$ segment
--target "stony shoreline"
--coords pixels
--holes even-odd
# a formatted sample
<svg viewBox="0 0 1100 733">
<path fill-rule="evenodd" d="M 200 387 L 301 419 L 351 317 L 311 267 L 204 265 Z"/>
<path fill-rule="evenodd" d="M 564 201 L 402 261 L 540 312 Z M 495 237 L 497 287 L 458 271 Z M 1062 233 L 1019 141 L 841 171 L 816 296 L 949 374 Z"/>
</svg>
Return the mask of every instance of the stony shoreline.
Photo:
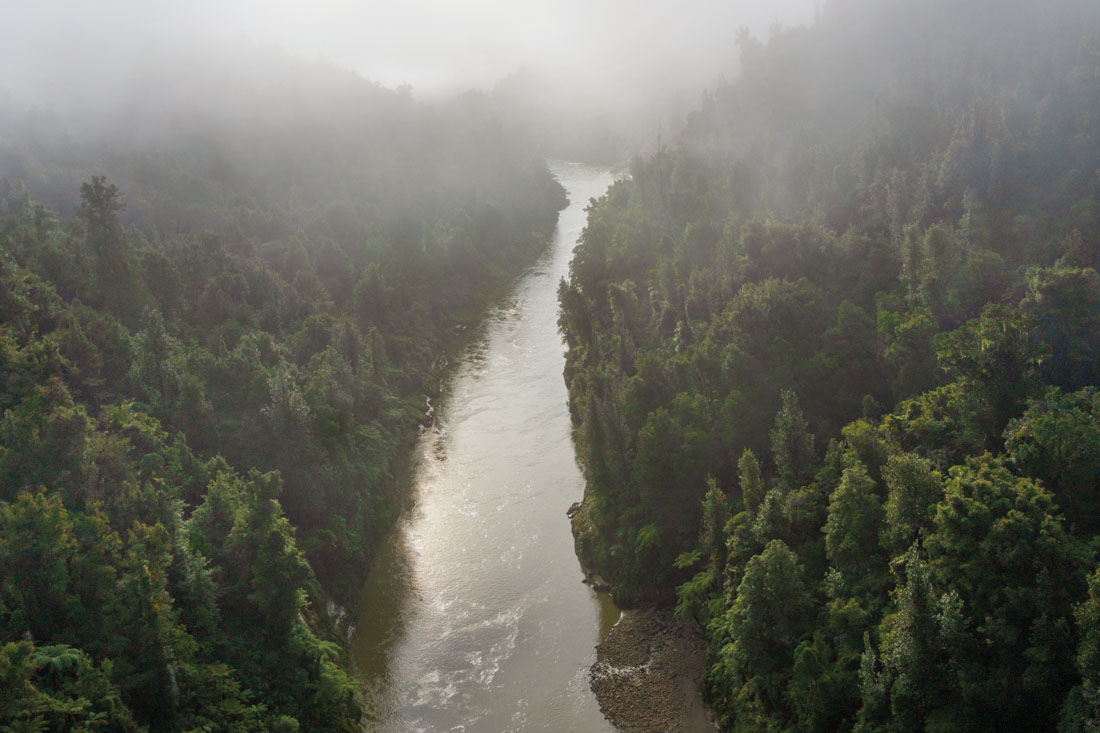
<svg viewBox="0 0 1100 733">
<path fill-rule="evenodd" d="M 626 610 L 604 640 L 597 645 L 597 660 L 590 670 L 590 684 L 604 715 L 624 733 L 640 733 L 652 731 L 689 733 L 718 730 L 699 697 L 707 643 L 698 628 L 674 618 L 670 611 L 653 609 Z"/>
</svg>

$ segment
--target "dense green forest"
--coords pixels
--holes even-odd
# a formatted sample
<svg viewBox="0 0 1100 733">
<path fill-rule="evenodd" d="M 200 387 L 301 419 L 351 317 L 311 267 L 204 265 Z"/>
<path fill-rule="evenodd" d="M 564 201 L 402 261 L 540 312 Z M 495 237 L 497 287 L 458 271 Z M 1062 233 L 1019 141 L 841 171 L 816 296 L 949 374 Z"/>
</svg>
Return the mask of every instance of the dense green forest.
<svg viewBox="0 0 1100 733">
<path fill-rule="evenodd" d="M 578 552 L 609 581 L 620 604 L 664 603 L 703 626 L 710 640 L 704 692 L 729 730 L 1097 730 L 1100 718 L 1100 165 L 1100 4 L 1079 0 L 999 2 L 831 0 L 810 28 L 775 29 L 765 43 L 741 32 L 742 76 L 705 94 L 678 144 L 632 164 L 629 175 L 594 203 L 568 279 L 560 285 L 561 326 L 569 347 L 566 375 L 576 439 L 588 482 L 583 506 L 573 519 Z"/>
<path fill-rule="evenodd" d="M 0 730 L 356 730 L 360 715 L 329 604 L 354 598 L 376 545 L 398 511 L 400 462 L 424 418 L 424 396 L 436 389 L 448 346 L 472 323 L 495 293 L 545 247 L 564 194 L 530 143 L 492 122 L 477 95 L 430 107 L 342 72 L 259 48 L 178 68 L 157 69 L 126 104 L 107 103 L 76 113 L 3 104 L 0 123 L 0 579 Z"/>
</svg>

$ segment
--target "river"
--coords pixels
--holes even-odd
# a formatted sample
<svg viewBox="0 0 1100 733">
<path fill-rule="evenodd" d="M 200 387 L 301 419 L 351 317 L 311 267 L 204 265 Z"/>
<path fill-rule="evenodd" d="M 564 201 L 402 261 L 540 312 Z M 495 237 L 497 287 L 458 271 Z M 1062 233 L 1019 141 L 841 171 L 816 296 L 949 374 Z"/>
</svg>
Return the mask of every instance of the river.
<svg viewBox="0 0 1100 733">
<path fill-rule="evenodd" d="M 609 598 L 584 586 L 565 510 L 583 495 L 584 482 L 575 460 L 563 377 L 563 345 L 557 330 L 557 288 L 585 222 L 587 201 L 602 194 L 613 178 L 606 170 L 559 162 L 551 167 L 571 199 L 560 215 L 554 241 L 544 256 L 519 279 L 509 295 L 486 314 L 481 331 L 461 354 L 435 410 L 435 422 L 416 444 L 411 477 L 411 504 L 379 552 L 357 607 L 357 625 L 351 644 L 353 663 L 364 684 L 369 731 L 614 731 L 601 714 L 588 682 L 588 669 L 595 659 L 595 645 L 619 616 Z"/>
</svg>

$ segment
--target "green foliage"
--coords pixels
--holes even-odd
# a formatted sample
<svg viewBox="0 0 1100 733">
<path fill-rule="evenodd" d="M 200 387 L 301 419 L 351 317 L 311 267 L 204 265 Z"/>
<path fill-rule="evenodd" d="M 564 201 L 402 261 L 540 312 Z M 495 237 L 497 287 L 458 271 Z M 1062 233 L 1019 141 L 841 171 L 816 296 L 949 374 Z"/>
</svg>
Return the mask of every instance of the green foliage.
<svg viewBox="0 0 1100 733">
<path fill-rule="evenodd" d="M 886 442 L 895 450 L 916 453 L 941 468 L 946 468 L 962 460 L 967 456 L 987 450 L 994 439 L 991 433 L 993 419 L 987 404 L 973 391 L 960 382 L 953 382 L 899 403 L 892 413 L 883 418 L 880 429 Z"/>
<path fill-rule="evenodd" d="M 972 656 L 966 664 L 981 668 L 966 670 L 965 702 L 980 709 L 983 701 L 1012 694 L 1015 707 L 999 704 L 997 714 L 1004 720 L 1052 720 L 1054 702 L 1064 699 L 1071 675 L 1066 647 L 1073 648 L 1066 632 L 1072 599 L 1081 592 L 1081 559 L 1072 539 L 1065 534 L 1050 494 L 1028 479 L 1014 477 L 1000 461 L 984 455 L 952 469 L 945 486 L 945 498 L 937 508 L 935 529 L 926 542 L 933 579 L 959 593 L 970 636 L 965 645 Z M 1063 628 L 1061 633 L 1048 634 L 1043 627 Z"/>
<path fill-rule="evenodd" d="M 82 651 L 63 645 L 36 646 L 28 641 L 6 643 L 0 650 L 0 717 L 4 731 L 49 730 L 93 730 L 98 728 L 116 731 L 142 731 L 123 702 L 119 690 L 109 679 L 110 662 L 98 667 Z"/>
<path fill-rule="evenodd" d="M 17 134 L 0 139 L 0 168 L 24 176 L 25 183 L 0 181 L 0 730 L 359 730 L 358 685 L 350 675 L 326 601 L 350 602 L 399 507 L 396 471 L 422 420 L 422 394 L 436 391 L 446 350 L 500 289 L 541 251 L 552 231 L 563 193 L 528 140 L 485 123 L 477 105 L 429 108 L 351 77 L 304 74 L 309 83 L 260 85 L 295 90 L 274 107 L 238 76 L 218 70 L 207 81 L 227 100 L 248 100 L 238 116 L 200 100 L 122 146 L 61 115 L 36 128 L 33 146 Z M 641 523 L 632 540 L 643 557 L 683 540 Z M 683 537 L 696 538 L 702 475 L 695 503 L 683 509 Z M 64 210 L 64 216 L 33 200 L 32 191 Z M 165 101 L 152 86 L 148 105 Z M 170 120 L 187 118 L 187 135 Z"/>
<path fill-rule="evenodd" d="M 703 502 L 701 542 L 702 550 L 709 559 L 710 566 L 716 577 L 721 577 L 724 571 L 727 551 L 727 540 L 725 529 L 729 519 L 729 505 L 725 495 L 718 487 L 714 479 L 710 478 L 707 482 L 707 491 L 704 497 Z"/>
<path fill-rule="evenodd" d="M 826 3 L 810 28 L 775 30 L 766 44 L 741 33 L 742 77 L 719 86 L 690 118 L 679 144 L 632 163 L 630 176 L 594 202 L 569 280 L 559 289 L 575 437 L 588 482 L 577 546 L 613 584 L 617 601 L 671 603 L 708 630 L 706 693 L 724 730 L 1051 730 L 1092 730 L 1097 722 L 1095 675 L 1089 657 L 1096 595 L 1083 579 L 1097 548 L 1097 310 L 1100 227 L 1096 198 L 1099 6 L 1074 0 L 1051 7 L 1028 1 L 990 13 L 981 3 Z M 657 536 L 663 556 L 634 553 L 637 538 Z M 735 507 L 719 535 L 720 493 Z M 714 490 L 701 495 L 704 477 L 714 477 Z"/>
<path fill-rule="evenodd" d="M 902 453 L 891 456 L 883 470 L 883 475 L 887 489 L 884 530 L 881 539 L 883 547 L 894 557 L 904 554 L 915 542 L 919 546 L 932 528 L 935 507 L 943 496 L 942 478 L 932 468 L 929 462 L 914 455 Z"/>
<path fill-rule="evenodd" d="M 1100 649 L 1100 568 L 1088 578 L 1088 596 L 1075 608 L 1075 617 L 1080 636 L 1076 659 L 1076 665 L 1081 677 L 1081 683 L 1072 690 L 1062 710 L 1059 725 L 1059 731 L 1086 731 L 1095 729 L 1100 721 Z"/>
<path fill-rule="evenodd" d="M 771 540 L 761 554 L 749 560 L 728 612 L 729 646 L 728 656 L 729 673 L 739 680 L 738 702 L 750 716 L 746 722 L 789 724 L 794 717 L 785 699 L 785 690 L 790 678 L 790 665 L 796 647 L 810 627 L 814 604 L 796 557 L 781 540 Z"/>
<path fill-rule="evenodd" d="M 1045 381 L 1068 390 L 1076 390 L 1100 381 L 1096 355 L 1100 347 L 1100 279 L 1095 269 L 1036 268 L 1030 273 L 1027 281 L 1028 291 L 1020 306 L 1036 320 L 1038 336 L 1051 349 L 1051 357 L 1042 365 Z"/>
<path fill-rule="evenodd" d="M 5 622 L 7 639 L 27 629 L 36 638 L 55 638 L 66 630 L 67 620 L 63 600 L 70 581 L 69 561 L 75 546 L 68 514 L 58 497 L 50 497 L 43 493 L 23 494 L 14 502 L 0 505 L 0 576 L 2 584 L 1 597 L 9 615 Z"/>
<path fill-rule="evenodd" d="M 1024 413 L 1010 422 L 1005 434 L 1007 453 L 1011 456 L 1013 464 L 1024 475 L 1038 480 L 1053 493 L 1069 524 L 1090 535 L 1100 529 L 1100 408 L 1100 399 L 1092 387 L 1069 395 L 1052 386 L 1041 400 L 1034 401 Z"/>
<path fill-rule="evenodd" d="M 882 529 L 884 512 L 875 490 L 875 482 L 868 476 L 864 467 L 859 463 L 844 470 L 840 483 L 829 499 L 828 517 L 822 529 L 825 535 L 826 554 L 833 565 L 846 576 L 854 578 L 869 577 L 885 563 L 877 551 L 879 536 Z"/>
<path fill-rule="evenodd" d="M 739 482 L 745 510 L 748 514 L 750 519 L 754 519 L 764 500 L 765 488 L 760 466 L 751 450 L 746 448 L 738 462 L 738 470 Z"/>
<path fill-rule="evenodd" d="M 807 479 L 814 460 L 813 436 L 808 432 L 806 423 L 798 404 L 797 398 L 792 390 L 783 390 L 782 395 L 782 407 L 776 416 L 775 425 L 770 434 L 773 455 L 779 480 L 788 490 L 796 488 Z"/>
<path fill-rule="evenodd" d="M 865 654 L 866 664 L 863 671 L 863 705 L 860 715 L 860 727 L 868 730 L 889 725 L 901 730 L 920 730 L 930 727 L 949 729 L 953 726 L 967 727 L 978 722 L 973 718 L 957 718 L 953 716 L 968 712 L 954 706 L 958 694 L 952 645 L 957 643 L 961 625 L 959 597 L 952 594 L 935 595 L 928 569 L 915 548 L 908 552 L 900 569 L 904 571 L 904 580 L 894 592 L 894 612 L 884 619 L 882 627 L 881 669 L 877 665 L 873 650 L 869 648 Z"/>
<path fill-rule="evenodd" d="M 985 307 L 980 318 L 969 321 L 957 330 L 939 335 L 935 341 L 939 365 L 959 383 L 961 388 L 973 392 L 987 407 L 992 425 L 985 428 L 990 434 L 999 434 L 1012 416 L 1018 414 L 1028 398 L 1035 395 L 1038 384 L 1038 367 L 1047 357 L 1044 347 L 1032 343 L 1031 335 L 1035 322 L 1021 311 L 990 304 Z"/>
</svg>

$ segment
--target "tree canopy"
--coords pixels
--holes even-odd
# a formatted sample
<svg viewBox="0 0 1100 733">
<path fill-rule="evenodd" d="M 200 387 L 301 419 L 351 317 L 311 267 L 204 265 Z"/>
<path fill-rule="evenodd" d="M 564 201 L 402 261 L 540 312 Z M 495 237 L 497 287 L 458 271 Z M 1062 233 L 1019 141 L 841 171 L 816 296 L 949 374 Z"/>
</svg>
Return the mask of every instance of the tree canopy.
<svg viewBox="0 0 1100 733">
<path fill-rule="evenodd" d="M 422 105 L 353 77 L 325 77 L 307 64 L 309 83 L 285 84 L 289 98 L 267 99 L 234 70 L 205 82 L 245 105 L 236 111 L 199 97 L 183 105 L 152 90 L 134 120 L 122 113 L 111 123 L 126 145 L 80 120 L 53 115 L 31 130 L 16 124 L 0 147 L 0 212 L 0 730 L 359 730 L 358 685 L 350 674 L 333 608 L 356 596 L 376 546 L 398 512 L 397 466 L 423 420 L 423 394 L 437 391 L 447 348 L 504 284 L 543 250 L 564 200 L 561 190 L 529 141 L 484 124 L 477 109 Z"/>
<path fill-rule="evenodd" d="M 1092 657 L 1097 557 L 1096 273 L 1100 223 L 1095 194 L 1100 155 L 1095 136 L 1100 11 L 1094 3 L 883 2 L 832 0 L 809 28 L 775 29 L 765 42 L 741 33 L 742 74 L 708 93 L 676 145 L 633 161 L 629 174 L 592 205 L 569 279 L 560 286 L 571 412 L 588 487 L 573 527 L 582 556 L 609 581 L 620 604 L 668 604 L 704 625 L 710 639 L 705 692 L 725 729 L 860 730 L 1091 729 L 1097 722 Z M 722 505 L 731 513 L 719 540 L 713 526 Z M 659 554 L 628 551 L 658 537 Z"/>
</svg>

